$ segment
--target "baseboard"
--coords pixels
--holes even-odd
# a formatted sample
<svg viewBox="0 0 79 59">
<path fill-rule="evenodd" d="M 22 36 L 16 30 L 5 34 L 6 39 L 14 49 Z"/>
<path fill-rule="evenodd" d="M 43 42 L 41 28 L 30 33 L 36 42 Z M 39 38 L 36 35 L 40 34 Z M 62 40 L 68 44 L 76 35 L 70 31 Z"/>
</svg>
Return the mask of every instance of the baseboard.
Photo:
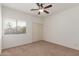
<svg viewBox="0 0 79 59">
<path fill-rule="evenodd" d="M 34 41 L 27 43 L 22 44 L 10 47 L 2 48 L 2 50 L 12 48 L 20 46 L 25 45 L 31 44 L 39 41 L 41 41 L 43 40 L 38 40 L 38 41 Z"/>
<path fill-rule="evenodd" d="M 15 46 L 13 46 L 2 48 L 2 50 L 9 49 L 9 48 L 13 48 L 25 45 L 31 44 L 33 42 L 27 42 L 29 43 L 19 44 Z"/>
<path fill-rule="evenodd" d="M 46 40 L 43 41 L 49 42 L 49 43 L 58 45 L 68 48 L 79 51 L 79 49 L 78 49 L 71 47 L 61 44 L 56 42 L 53 42 Z"/>
<path fill-rule="evenodd" d="M 44 41 L 42 40 L 38 40 L 36 41 L 32 41 L 32 43 L 39 42 L 40 41 Z"/>
<path fill-rule="evenodd" d="M 36 42 L 43 41 L 49 42 L 49 43 L 58 45 L 68 48 L 75 50 L 78 50 L 79 52 L 79 50 L 71 47 L 65 46 L 67 45 L 60 44 L 56 42 L 52 42 L 47 40 L 41 40 L 37 41 L 31 42 L 27 44 L 22 44 L 24 45 L 28 45 Z M 1 53 L 2 49 L 1 51 L 0 49 L 0 55 Z M 14 47 L 10 47 L 10 48 L 14 48 Z M 23 45 L 18 45 L 21 46 Z M 18 47 L 18 46 L 14 46 L 17 47 Z M 7 47 L 6 49 L 8 49 Z"/>
</svg>

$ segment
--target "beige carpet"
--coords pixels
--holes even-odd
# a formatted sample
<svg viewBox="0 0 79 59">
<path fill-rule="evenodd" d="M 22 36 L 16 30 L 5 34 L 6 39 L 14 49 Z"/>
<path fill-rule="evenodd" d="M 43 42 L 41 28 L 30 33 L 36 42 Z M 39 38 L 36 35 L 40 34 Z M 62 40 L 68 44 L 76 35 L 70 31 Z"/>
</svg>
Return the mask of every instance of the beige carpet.
<svg viewBox="0 0 79 59">
<path fill-rule="evenodd" d="M 2 55 L 5 56 L 78 56 L 79 55 L 79 51 L 65 47 L 55 44 L 44 41 L 39 41 L 37 42 L 36 42 L 29 44 L 16 47 L 3 50 Z"/>
</svg>

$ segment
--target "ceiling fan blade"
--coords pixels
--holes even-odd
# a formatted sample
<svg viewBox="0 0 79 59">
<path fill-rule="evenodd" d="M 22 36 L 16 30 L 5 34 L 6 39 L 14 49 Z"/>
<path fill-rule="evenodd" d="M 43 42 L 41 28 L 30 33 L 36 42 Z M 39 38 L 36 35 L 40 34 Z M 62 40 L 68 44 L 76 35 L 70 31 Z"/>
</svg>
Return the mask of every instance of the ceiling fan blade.
<svg viewBox="0 0 79 59">
<path fill-rule="evenodd" d="M 31 11 L 40 10 L 38 9 L 31 9 Z"/>
<path fill-rule="evenodd" d="M 43 11 L 48 14 L 49 14 L 49 12 L 45 10 Z"/>
<path fill-rule="evenodd" d="M 47 5 L 49 6 L 44 7 L 44 9 L 52 7 L 52 5 Z"/>
<path fill-rule="evenodd" d="M 43 9 L 43 4 L 41 2 L 41 6 Z"/>
<path fill-rule="evenodd" d="M 41 12 L 38 12 L 38 16 L 40 13 Z"/>
<path fill-rule="evenodd" d="M 40 4 L 38 3 L 36 3 L 39 8 Z"/>
</svg>

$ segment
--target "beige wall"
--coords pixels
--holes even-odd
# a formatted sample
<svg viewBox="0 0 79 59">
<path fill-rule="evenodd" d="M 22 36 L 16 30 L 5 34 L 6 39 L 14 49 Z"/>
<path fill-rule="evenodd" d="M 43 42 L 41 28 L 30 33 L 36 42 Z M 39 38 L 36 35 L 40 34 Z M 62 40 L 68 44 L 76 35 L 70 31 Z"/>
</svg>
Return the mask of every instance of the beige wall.
<svg viewBox="0 0 79 59">
<path fill-rule="evenodd" d="M 32 42 L 33 42 L 37 41 L 42 40 L 43 33 L 42 30 L 43 32 L 42 24 L 38 23 L 32 23 Z"/>
<path fill-rule="evenodd" d="M 5 48 L 11 48 L 11 47 L 19 46 L 19 45 L 28 44 L 28 43 L 32 43 L 32 38 L 33 36 L 32 36 L 32 23 L 42 23 L 41 19 L 37 18 L 37 17 L 29 16 L 29 15 L 27 15 L 26 13 L 20 11 L 18 11 L 14 9 L 8 8 L 7 7 L 3 7 L 3 19 L 5 22 L 6 18 L 10 17 L 10 18 L 14 18 L 18 20 L 22 20 L 22 21 L 25 21 L 27 23 L 27 33 L 24 34 L 15 34 L 15 35 L 4 35 L 4 37 L 3 37 L 3 46 L 2 46 L 4 50 Z M 37 39 L 34 40 L 38 40 L 38 38 L 37 37 L 39 36 L 34 36 L 34 38 L 37 38 Z M 39 26 L 37 25 L 37 26 L 34 25 L 36 27 Z M 38 27 L 39 28 L 39 27 Z M 34 32 L 33 32 L 34 33 Z M 36 32 L 35 32 L 36 33 Z M 33 34 L 34 35 L 34 34 Z M 39 35 L 40 36 L 40 35 Z"/>
<path fill-rule="evenodd" d="M 3 9 L 3 14 L 4 18 L 3 16 L 4 19 L 8 17 L 17 18 L 15 19 L 23 20 L 28 23 L 28 31 L 27 33 L 29 34 L 19 35 L 5 35 L 3 41 L 3 48 L 8 48 L 24 44 L 34 42 L 40 40 L 42 40 L 43 33 L 44 35 L 44 40 L 54 43 L 60 44 L 65 46 L 70 47 L 75 49 L 79 49 L 79 7 L 74 8 L 67 10 L 64 11 L 54 15 L 53 13 L 53 15 L 48 17 L 49 18 L 46 18 L 44 22 L 44 26 L 42 27 L 42 23 L 41 25 L 42 21 L 41 20 L 35 17 L 29 16 L 24 13 L 23 13 L 19 11 L 15 10 L 5 7 Z M 1 32 L 0 33 L 0 50 L 1 48 Z M 1 22 L 0 24 L 2 23 L 1 20 L 1 7 L 0 10 L 0 22 Z M 0 27 L 0 32 L 1 30 L 2 31 L 1 27 L 2 29 L 1 24 Z M 44 28 L 43 32 L 42 30 Z"/>
<path fill-rule="evenodd" d="M 79 6 L 77 7 L 66 10 L 63 11 L 57 14 L 53 14 L 53 15 L 48 17 L 48 18 L 45 19 L 44 26 L 44 40 L 54 43 L 55 43 L 65 46 L 72 48 L 77 49 L 79 50 Z"/>
</svg>

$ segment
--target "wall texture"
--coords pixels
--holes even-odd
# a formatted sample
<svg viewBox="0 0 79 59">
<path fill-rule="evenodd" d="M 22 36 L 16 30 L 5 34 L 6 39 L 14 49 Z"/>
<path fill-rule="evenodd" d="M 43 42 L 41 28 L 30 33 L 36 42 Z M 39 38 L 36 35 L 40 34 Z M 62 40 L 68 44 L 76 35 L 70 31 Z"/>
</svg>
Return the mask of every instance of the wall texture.
<svg viewBox="0 0 79 59">
<path fill-rule="evenodd" d="M 48 17 L 48 18 L 45 19 L 44 26 L 44 31 L 43 29 L 44 33 L 44 40 L 54 43 L 55 43 L 65 46 L 72 48 L 77 49 L 79 50 L 79 7 L 74 7 L 76 8 L 69 9 L 61 12 L 57 14 L 53 14 L 53 15 Z"/>
<path fill-rule="evenodd" d="M 3 44 L 2 42 L 3 46 L 2 45 L 3 49 L 17 46 L 25 44 L 32 43 L 32 32 L 33 34 L 32 29 L 32 25 L 33 23 L 37 23 L 40 24 L 38 23 L 42 24 L 42 22 L 39 18 L 31 16 L 28 15 L 20 11 L 15 10 L 10 8 L 4 7 L 3 8 L 3 21 L 7 20 L 5 19 L 7 18 L 11 17 L 9 18 L 16 18 L 14 19 L 25 21 L 27 24 L 27 33 L 26 34 L 22 34 L 10 35 L 4 35 L 3 38 Z M 4 23 L 3 24 L 4 26 Z M 36 36 L 35 35 L 35 37 L 36 37 Z M 38 40 L 38 39 L 37 38 L 37 40 Z"/>
</svg>

